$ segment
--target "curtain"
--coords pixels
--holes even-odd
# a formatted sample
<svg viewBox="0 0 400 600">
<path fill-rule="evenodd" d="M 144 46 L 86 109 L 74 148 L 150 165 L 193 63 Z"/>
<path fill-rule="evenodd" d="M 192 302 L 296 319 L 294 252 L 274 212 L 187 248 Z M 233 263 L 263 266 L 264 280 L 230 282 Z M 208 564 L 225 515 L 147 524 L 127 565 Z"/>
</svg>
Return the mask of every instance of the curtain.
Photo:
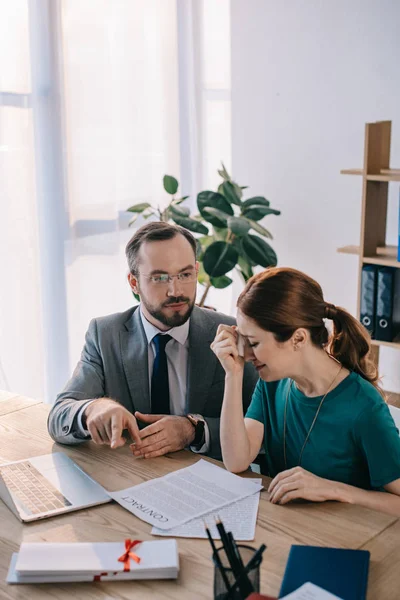
<svg viewBox="0 0 400 600">
<path fill-rule="evenodd" d="M 125 209 L 139 201 L 162 205 L 169 200 L 162 187 L 163 174 L 172 174 L 181 181 L 183 193 L 190 193 L 193 208 L 198 190 L 217 187 L 217 169 L 222 159 L 230 169 L 230 0 L 70 0 L 1 0 L 0 5 L 0 140 L 1 198 L 0 241 L 0 387 L 52 402 L 78 360 L 88 322 L 95 316 L 126 310 L 134 301 L 125 277 L 127 271 L 124 248 L 133 231 L 127 226 L 131 216 Z M 225 294 L 212 303 L 229 313 L 231 295 Z"/>
</svg>

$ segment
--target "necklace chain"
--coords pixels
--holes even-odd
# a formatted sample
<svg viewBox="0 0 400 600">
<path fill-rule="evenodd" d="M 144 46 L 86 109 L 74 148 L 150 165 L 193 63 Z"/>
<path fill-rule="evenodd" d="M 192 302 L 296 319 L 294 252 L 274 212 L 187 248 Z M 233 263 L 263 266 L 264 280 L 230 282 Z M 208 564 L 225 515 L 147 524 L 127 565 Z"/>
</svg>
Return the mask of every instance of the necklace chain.
<svg viewBox="0 0 400 600">
<path fill-rule="evenodd" d="M 339 375 L 342 369 L 342 365 L 341 364 L 339 370 L 330 384 L 327 391 L 321 400 L 318 407 L 315 415 L 308 432 L 300 452 L 298 461 L 298 465 L 300 467 L 303 453 L 320 411 L 323 403 L 325 399 Z M 287 417 L 287 408 L 289 396 L 293 382 L 292 379 L 289 384 L 285 402 L 284 411 L 284 420 L 283 443 L 285 471 L 287 468 L 286 441 Z"/>
</svg>

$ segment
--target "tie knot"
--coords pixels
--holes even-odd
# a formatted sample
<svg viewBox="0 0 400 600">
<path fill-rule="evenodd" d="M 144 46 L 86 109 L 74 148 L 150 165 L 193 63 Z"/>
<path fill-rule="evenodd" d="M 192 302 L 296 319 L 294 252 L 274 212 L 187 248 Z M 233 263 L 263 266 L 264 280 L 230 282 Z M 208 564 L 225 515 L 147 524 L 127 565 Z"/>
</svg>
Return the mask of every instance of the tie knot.
<svg viewBox="0 0 400 600">
<path fill-rule="evenodd" d="M 165 350 L 165 348 L 167 344 L 172 338 L 170 335 L 166 334 L 157 334 L 153 339 L 156 349 L 157 353 L 161 350 Z"/>
</svg>

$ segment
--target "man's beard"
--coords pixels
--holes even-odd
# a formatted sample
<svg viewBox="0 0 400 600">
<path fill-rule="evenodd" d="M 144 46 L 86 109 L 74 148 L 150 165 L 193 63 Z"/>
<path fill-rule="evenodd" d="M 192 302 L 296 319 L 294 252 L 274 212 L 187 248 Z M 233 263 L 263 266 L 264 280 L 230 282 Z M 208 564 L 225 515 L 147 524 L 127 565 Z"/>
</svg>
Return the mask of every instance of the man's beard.
<svg viewBox="0 0 400 600">
<path fill-rule="evenodd" d="M 171 328 L 183 325 L 189 318 L 193 310 L 195 299 L 191 299 L 187 297 L 179 296 L 181 297 L 171 297 L 164 303 L 158 306 L 151 305 L 142 294 L 139 298 L 151 316 L 164 325 Z M 174 313 L 170 316 L 168 316 L 161 310 L 171 304 L 177 304 L 179 303 L 187 303 L 188 309 L 183 315 L 178 312 Z"/>
</svg>

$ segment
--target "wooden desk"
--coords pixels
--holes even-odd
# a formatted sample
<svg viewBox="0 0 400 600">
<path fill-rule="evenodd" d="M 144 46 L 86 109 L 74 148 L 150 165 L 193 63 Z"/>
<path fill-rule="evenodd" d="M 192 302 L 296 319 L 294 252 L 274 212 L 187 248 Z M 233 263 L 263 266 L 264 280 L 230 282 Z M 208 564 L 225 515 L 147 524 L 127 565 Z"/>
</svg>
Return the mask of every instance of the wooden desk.
<svg viewBox="0 0 400 600">
<path fill-rule="evenodd" d="M 126 538 L 154 539 L 150 534 L 151 526 L 141 521 L 118 505 L 109 504 L 29 524 L 22 525 L 0 500 L 0 598 L 59 599 L 83 598 L 94 599 L 136 599 L 145 600 L 149 598 L 190 599 L 212 599 L 213 569 L 208 541 L 178 538 L 180 558 L 180 574 L 177 581 L 145 581 L 86 584 L 46 584 L 35 586 L 10 586 L 4 583 L 12 552 L 18 551 L 21 541 L 120 541 Z M 350 548 L 364 548 L 371 551 L 371 561 L 368 594 L 368 600 L 398 600 L 400 593 L 400 519 L 356 506 L 334 503 L 293 505 L 284 507 L 270 505 L 267 492 L 262 491 L 255 538 L 252 544 L 257 547 L 263 542 L 268 546 L 261 568 L 261 592 L 278 595 L 291 544 L 304 544 Z M 0 463 L 57 451 L 65 452 L 102 485 L 109 490 L 118 490 L 191 464 L 199 458 L 192 453 L 184 451 L 155 459 L 145 460 L 134 458 L 127 447 L 113 451 L 106 447 L 97 447 L 92 443 L 74 447 L 55 445 L 47 433 L 46 422 L 49 407 L 18 396 L 3 398 L 0 393 Z"/>
</svg>

